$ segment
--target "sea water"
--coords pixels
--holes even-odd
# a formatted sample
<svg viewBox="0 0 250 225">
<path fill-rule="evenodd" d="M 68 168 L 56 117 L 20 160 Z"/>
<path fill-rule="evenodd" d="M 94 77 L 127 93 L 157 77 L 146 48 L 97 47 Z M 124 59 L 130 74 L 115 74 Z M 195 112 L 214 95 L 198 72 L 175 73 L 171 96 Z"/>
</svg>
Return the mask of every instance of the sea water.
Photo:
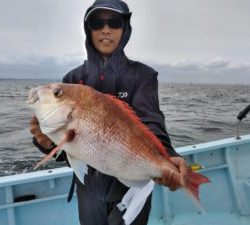
<svg viewBox="0 0 250 225">
<path fill-rule="evenodd" d="M 196 144 L 236 136 L 237 132 L 237 122 L 236 118 L 239 112 L 250 103 L 250 85 L 229 85 L 195 84 L 169 84 L 159 83 L 159 95 L 160 107 L 164 114 L 166 127 L 174 147 Z M 36 86 L 54 82 L 49 80 L 0 80 L 0 176 L 28 172 L 32 171 L 36 162 L 40 160 L 43 155 L 32 143 L 32 137 L 29 131 L 29 125 L 32 112 L 26 104 L 29 89 Z M 250 119 L 246 118 L 243 122 L 241 128 L 241 134 L 250 134 Z M 44 169 L 65 166 L 65 163 L 58 163 L 52 160 L 40 169 Z"/>
</svg>

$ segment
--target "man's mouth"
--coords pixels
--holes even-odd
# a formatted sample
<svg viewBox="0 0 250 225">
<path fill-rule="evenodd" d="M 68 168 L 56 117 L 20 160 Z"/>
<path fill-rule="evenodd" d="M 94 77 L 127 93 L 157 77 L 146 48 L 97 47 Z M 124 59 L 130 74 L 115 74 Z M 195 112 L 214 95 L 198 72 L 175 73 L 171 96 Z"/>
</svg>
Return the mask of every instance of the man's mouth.
<svg viewBox="0 0 250 225">
<path fill-rule="evenodd" d="M 113 41 L 111 39 L 107 38 L 104 38 L 100 39 L 100 42 L 105 43 L 112 43 Z"/>
</svg>

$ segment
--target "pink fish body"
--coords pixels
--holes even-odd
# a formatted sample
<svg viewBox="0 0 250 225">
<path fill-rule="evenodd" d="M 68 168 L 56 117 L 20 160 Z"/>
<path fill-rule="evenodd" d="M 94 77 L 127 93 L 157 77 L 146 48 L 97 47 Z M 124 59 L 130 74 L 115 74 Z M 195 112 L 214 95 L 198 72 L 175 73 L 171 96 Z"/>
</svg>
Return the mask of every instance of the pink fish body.
<svg viewBox="0 0 250 225">
<path fill-rule="evenodd" d="M 47 86 L 43 86 L 30 90 L 28 102 L 33 107 L 40 124 L 41 130 L 52 140 L 59 145 L 68 130 L 73 130 L 75 135 L 72 141 L 66 142 L 63 146 L 71 165 L 79 179 L 83 182 L 83 175 L 81 170 L 87 173 L 87 164 L 104 173 L 115 177 L 128 186 L 132 186 L 156 178 L 161 178 L 166 173 L 179 173 L 176 168 L 170 160 L 165 148 L 154 134 L 142 123 L 129 106 L 125 103 L 112 96 L 103 94 L 88 86 L 75 84 L 51 84 Z M 209 182 L 207 178 L 190 170 L 188 180 L 183 187 L 198 200 L 198 188 L 200 184 Z"/>
</svg>

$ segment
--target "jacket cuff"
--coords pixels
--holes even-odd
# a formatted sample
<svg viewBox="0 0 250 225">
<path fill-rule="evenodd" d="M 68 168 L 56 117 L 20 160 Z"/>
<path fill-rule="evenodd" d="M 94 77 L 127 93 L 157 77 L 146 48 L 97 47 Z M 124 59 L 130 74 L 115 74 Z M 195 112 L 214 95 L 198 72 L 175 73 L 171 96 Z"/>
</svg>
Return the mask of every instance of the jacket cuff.
<svg viewBox="0 0 250 225">
<path fill-rule="evenodd" d="M 42 153 L 47 154 L 49 154 L 51 150 L 55 148 L 58 145 L 55 145 L 52 141 L 52 147 L 48 149 L 46 148 L 45 148 L 38 143 L 35 137 L 34 136 L 32 142 Z M 53 157 L 56 157 L 56 161 L 61 162 L 61 161 L 65 161 L 66 159 L 66 155 L 64 151 L 57 157 L 56 155 Z"/>
<path fill-rule="evenodd" d="M 32 142 L 41 152 L 45 154 L 49 154 L 52 149 L 56 147 L 56 146 L 52 141 L 52 147 L 48 149 L 46 148 L 45 148 L 38 143 L 35 137 L 33 137 Z"/>
</svg>

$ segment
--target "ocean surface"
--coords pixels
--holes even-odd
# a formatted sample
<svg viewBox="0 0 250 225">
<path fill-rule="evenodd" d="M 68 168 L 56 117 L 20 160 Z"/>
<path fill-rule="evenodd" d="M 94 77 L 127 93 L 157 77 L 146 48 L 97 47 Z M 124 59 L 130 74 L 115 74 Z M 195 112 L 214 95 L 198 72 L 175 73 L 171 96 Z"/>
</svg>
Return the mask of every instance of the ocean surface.
<svg viewBox="0 0 250 225">
<path fill-rule="evenodd" d="M 174 147 L 196 144 L 236 136 L 237 128 L 237 123 L 236 118 L 239 112 L 250 103 L 250 85 L 223 85 L 201 84 L 159 84 L 159 94 L 160 106 L 165 115 L 166 126 Z M 40 160 L 43 155 L 33 146 L 31 134 L 29 132 L 29 124 L 32 113 L 26 104 L 26 101 L 29 89 L 38 85 L 50 83 L 52 81 L 40 80 L 0 80 L 0 176 L 23 173 L 32 171 L 36 162 Z M 241 126 L 241 134 L 250 134 L 250 114 L 243 122 Z M 65 163 L 57 163 L 52 160 L 40 169 L 46 169 L 65 166 Z"/>
</svg>

